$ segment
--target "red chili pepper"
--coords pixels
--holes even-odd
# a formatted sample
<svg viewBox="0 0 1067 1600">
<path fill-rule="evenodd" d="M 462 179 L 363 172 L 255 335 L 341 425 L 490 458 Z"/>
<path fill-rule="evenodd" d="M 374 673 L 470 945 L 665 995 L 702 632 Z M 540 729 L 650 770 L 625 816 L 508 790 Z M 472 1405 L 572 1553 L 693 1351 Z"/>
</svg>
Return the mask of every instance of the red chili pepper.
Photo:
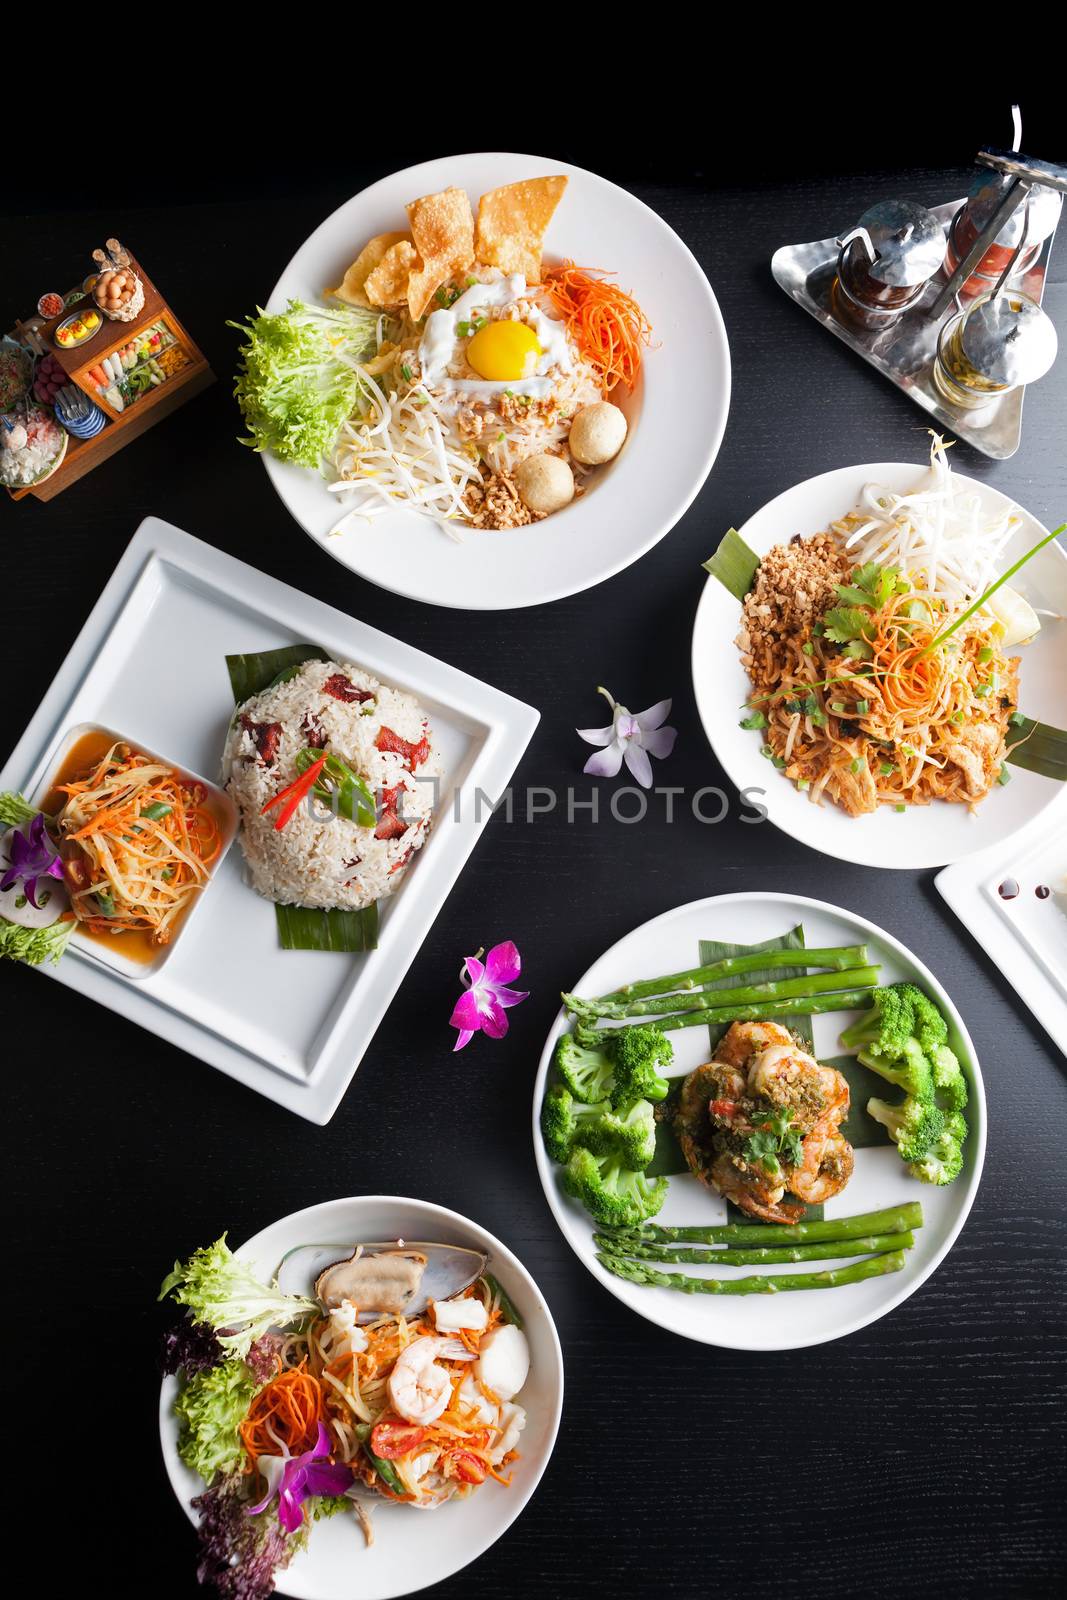
<svg viewBox="0 0 1067 1600">
<path fill-rule="evenodd" d="M 277 794 L 260 809 L 262 815 L 283 801 L 287 802 L 274 825 L 275 831 L 280 831 L 295 813 L 304 798 L 313 787 L 326 764 L 328 758 L 324 755 L 313 763 L 291 784 Z"/>
<path fill-rule="evenodd" d="M 710 1110 L 713 1115 L 730 1118 L 736 1114 L 738 1108 L 736 1102 L 729 1100 L 720 1099 L 710 1102 Z"/>
<path fill-rule="evenodd" d="M 373 1453 L 385 1460 L 394 1460 L 402 1457 L 418 1447 L 426 1436 L 426 1429 L 421 1426 L 392 1421 L 382 1421 L 375 1426 L 371 1434 L 370 1444 Z"/>
</svg>

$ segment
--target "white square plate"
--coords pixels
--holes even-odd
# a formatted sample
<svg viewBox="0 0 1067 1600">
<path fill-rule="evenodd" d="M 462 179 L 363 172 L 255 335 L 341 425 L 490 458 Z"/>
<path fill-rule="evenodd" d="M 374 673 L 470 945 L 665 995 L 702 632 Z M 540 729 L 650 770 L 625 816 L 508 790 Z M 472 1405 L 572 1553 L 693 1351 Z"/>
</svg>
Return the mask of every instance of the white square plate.
<svg viewBox="0 0 1067 1600">
<path fill-rule="evenodd" d="M 206 889 L 194 927 L 157 974 L 135 981 L 104 966 L 90 951 L 73 944 L 57 967 L 39 968 L 319 1125 L 328 1122 L 394 994 L 490 815 L 490 803 L 504 790 L 540 718 L 535 709 L 251 568 L 155 517 L 140 526 L 18 746 L 0 773 L 0 788 L 42 794 L 67 730 L 77 723 L 99 722 L 192 771 L 217 779 L 225 734 L 233 709 L 225 657 L 300 642 L 317 644 L 417 697 L 429 713 L 442 753 L 443 777 L 434 830 L 396 895 L 383 904 L 378 949 L 365 955 L 284 951 L 279 947 L 273 908 L 244 882 L 241 850 L 232 849 Z"/>
<path fill-rule="evenodd" d="M 1059 1050 L 1067 1056 L 1067 792 L 1052 809 L 1002 847 L 945 867 L 935 880 L 940 894 L 1049 1034 Z"/>
</svg>

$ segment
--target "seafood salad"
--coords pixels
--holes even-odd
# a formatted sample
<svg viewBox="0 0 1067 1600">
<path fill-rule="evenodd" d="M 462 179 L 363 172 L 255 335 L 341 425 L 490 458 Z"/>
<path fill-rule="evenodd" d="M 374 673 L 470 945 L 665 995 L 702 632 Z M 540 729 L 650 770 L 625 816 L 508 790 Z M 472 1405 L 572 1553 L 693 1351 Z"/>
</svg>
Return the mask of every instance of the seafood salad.
<svg viewBox="0 0 1067 1600">
<path fill-rule="evenodd" d="M 711 1061 L 696 1068 L 685 1080 L 675 1115 L 675 1131 L 691 1172 L 747 1214 L 769 1222 L 796 1223 L 807 1205 L 820 1204 L 843 1191 L 853 1173 L 854 1151 L 839 1129 L 851 1105 L 849 1083 L 841 1072 L 816 1060 L 783 1025 L 767 1022 L 733 1022 L 721 1040 Z"/>
<path fill-rule="evenodd" d="M 160 1291 L 186 1310 L 183 1322 L 167 1337 L 166 1368 L 180 1378 L 174 1410 L 179 1424 L 179 1456 L 207 1486 L 192 1503 L 200 1516 L 201 1575 L 231 1595 L 234 1569 L 242 1570 L 241 1596 L 269 1595 L 276 1575 L 303 1548 L 317 1519 L 349 1513 L 373 1543 L 372 1507 L 383 1499 L 426 1511 L 468 1497 L 494 1479 L 493 1493 L 510 1485 L 527 1414 L 518 1398 L 527 1380 L 531 1358 L 521 1318 L 479 1251 L 430 1243 L 362 1244 L 338 1260 L 337 1247 L 307 1246 L 288 1253 L 272 1283 L 264 1283 L 227 1248 L 224 1238 L 175 1266 Z"/>
</svg>

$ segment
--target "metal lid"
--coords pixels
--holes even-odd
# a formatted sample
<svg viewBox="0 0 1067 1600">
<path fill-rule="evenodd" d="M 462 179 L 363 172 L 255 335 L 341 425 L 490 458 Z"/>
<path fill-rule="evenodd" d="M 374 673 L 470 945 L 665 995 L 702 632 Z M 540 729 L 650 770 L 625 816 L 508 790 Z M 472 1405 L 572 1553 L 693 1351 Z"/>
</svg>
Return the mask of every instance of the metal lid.
<svg viewBox="0 0 1067 1600">
<path fill-rule="evenodd" d="M 1014 248 L 1022 238 L 1025 216 L 1027 245 L 1043 241 L 1056 229 L 1059 220 L 1062 198 L 1056 190 L 1042 185 L 1033 185 L 1027 198 L 1010 217 L 994 241 L 998 246 Z M 1010 174 L 986 171 L 979 173 L 972 184 L 964 209 L 978 234 L 987 223 L 1013 181 Z"/>
<path fill-rule="evenodd" d="M 1006 289 L 1000 293 L 979 298 L 964 316 L 960 332 L 960 348 L 967 361 L 983 377 L 995 384 L 1011 387 L 1036 381 L 1050 369 L 1056 357 L 1058 342 L 1054 324 L 1037 303 L 1029 298 Z"/>
<path fill-rule="evenodd" d="M 889 200 L 875 204 L 864 213 L 855 229 L 837 242 L 845 246 L 852 239 L 866 235 L 874 254 L 867 266 L 868 275 L 884 284 L 899 287 L 919 285 L 927 281 L 941 266 L 945 253 L 945 239 L 943 227 L 934 214 L 924 207 L 906 200 Z"/>
</svg>

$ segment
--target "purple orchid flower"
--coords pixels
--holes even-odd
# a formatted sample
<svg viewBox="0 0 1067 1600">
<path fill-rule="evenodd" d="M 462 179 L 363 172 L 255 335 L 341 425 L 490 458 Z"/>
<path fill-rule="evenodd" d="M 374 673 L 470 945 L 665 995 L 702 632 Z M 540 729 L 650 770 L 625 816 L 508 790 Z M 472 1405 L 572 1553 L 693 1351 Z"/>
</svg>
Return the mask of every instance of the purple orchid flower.
<svg viewBox="0 0 1067 1600">
<path fill-rule="evenodd" d="M 316 1496 L 340 1496 L 353 1485 L 353 1473 L 347 1466 L 331 1463 L 325 1459 L 330 1453 L 329 1435 L 320 1421 L 316 1445 L 313 1449 L 294 1457 L 287 1452 L 281 1456 L 260 1456 L 258 1466 L 268 1485 L 267 1493 L 260 1503 L 247 1509 L 247 1515 L 263 1512 L 277 1493 L 278 1499 L 278 1520 L 285 1532 L 291 1534 L 299 1530 L 304 1520 L 303 1501 Z"/>
<path fill-rule="evenodd" d="M 514 941 L 506 941 L 489 950 L 484 963 L 477 956 L 465 958 L 462 980 L 469 985 L 456 1004 L 449 1023 L 460 1031 L 453 1052 L 466 1047 L 476 1031 L 484 1031 L 490 1038 L 499 1039 L 505 1036 L 509 1027 L 506 1010 L 528 997 L 528 992 L 516 990 L 506 986 L 520 975 L 521 959 Z"/>
<path fill-rule="evenodd" d="M 613 722 L 605 728 L 577 729 L 579 736 L 588 743 L 603 747 L 589 758 L 583 770 L 587 774 L 600 777 L 615 777 L 624 763 L 639 784 L 647 789 L 652 786 L 653 778 L 650 755 L 662 760 L 671 754 L 677 737 L 677 729 L 664 725 L 672 704 L 671 699 L 666 699 L 639 713 L 633 715 L 625 706 L 618 704 L 605 688 L 598 686 L 597 692 L 606 698 L 613 711 Z"/>
<path fill-rule="evenodd" d="M 45 829 L 44 813 L 38 813 L 32 820 L 27 831 L 12 829 L 8 840 L 9 864 L 0 881 L 0 891 L 7 891 L 20 882 L 23 886 L 30 905 L 35 909 L 40 909 L 35 896 L 36 887 L 41 876 L 63 880 L 63 866 L 62 861 Z"/>
</svg>

